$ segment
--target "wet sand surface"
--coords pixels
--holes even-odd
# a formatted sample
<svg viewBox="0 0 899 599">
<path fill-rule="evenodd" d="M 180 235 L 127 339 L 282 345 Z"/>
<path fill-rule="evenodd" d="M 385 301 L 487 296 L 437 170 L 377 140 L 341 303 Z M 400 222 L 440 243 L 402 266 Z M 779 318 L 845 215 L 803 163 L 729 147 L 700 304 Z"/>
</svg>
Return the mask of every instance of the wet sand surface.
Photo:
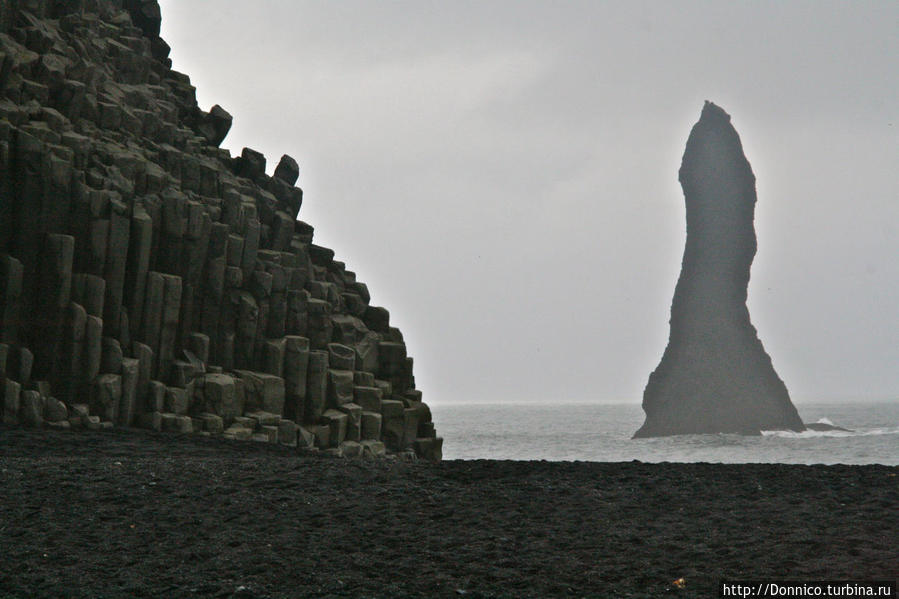
<svg viewBox="0 0 899 599">
<path fill-rule="evenodd" d="M 895 579 L 899 572 L 899 467 L 482 461 L 447 461 L 440 464 L 350 460 L 306 455 L 271 445 L 137 431 L 89 432 L 30 431 L 0 428 L 0 597 L 385 597 L 716 597 L 721 579 L 840 580 Z"/>
</svg>

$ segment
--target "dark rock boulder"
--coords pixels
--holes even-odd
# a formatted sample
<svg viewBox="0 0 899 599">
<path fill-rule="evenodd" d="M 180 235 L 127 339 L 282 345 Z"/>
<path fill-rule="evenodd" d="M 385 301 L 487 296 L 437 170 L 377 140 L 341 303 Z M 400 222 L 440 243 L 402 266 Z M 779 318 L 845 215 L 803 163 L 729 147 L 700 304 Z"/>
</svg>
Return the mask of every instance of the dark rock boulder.
<svg viewBox="0 0 899 599">
<path fill-rule="evenodd" d="M 133 22 L 147 37 L 155 37 L 159 35 L 161 27 L 161 12 L 157 0 L 126 0 L 124 3 L 125 8 L 129 11 Z"/>
<path fill-rule="evenodd" d="M 295 159 L 288 155 L 283 155 L 273 174 L 274 177 L 281 180 L 290 186 L 293 186 L 296 182 L 299 176 L 299 167 Z"/>
<path fill-rule="evenodd" d="M 805 429 L 752 324 L 746 304 L 751 265 L 757 248 L 753 222 L 756 198 L 755 179 L 729 115 L 716 105 L 706 102 L 700 118 L 690 133 L 679 174 L 686 201 L 687 237 L 680 276 L 672 303 L 669 342 L 660 363 L 649 379 L 642 403 L 647 418 L 634 437 L 646 437 L 698 433 L 726 433 L 759 434 L 761 430 L 801 430 Z"/>
<path fill-rule="evenodd" d="M 241 156 L 235 162 L 237 176 L 245 177 L 253 181 L 255 181 L 265 174 L 266 160 L 263 154 L 255 150 L 248 148 L 243 148 Z"/>
<path fill-rule="evenodd" d="M 809 430 L 820 432 L 829 432 L 833 431 L 840 432 L 854 432 L 850 429 L 847 429 L 839 426 L 823 422 L 816 422 L 814 423 L 805 423 L 805 427 Z"/>
<path fill-rule="evenodd" d="M 214 105 L 209 113 L 201 114 L 196 126 L 196 130 L 211 144 L 217 147 L 221 145 L 230 130 L 233 120 L 232 116 L 219 105 Z"/>
</svg>

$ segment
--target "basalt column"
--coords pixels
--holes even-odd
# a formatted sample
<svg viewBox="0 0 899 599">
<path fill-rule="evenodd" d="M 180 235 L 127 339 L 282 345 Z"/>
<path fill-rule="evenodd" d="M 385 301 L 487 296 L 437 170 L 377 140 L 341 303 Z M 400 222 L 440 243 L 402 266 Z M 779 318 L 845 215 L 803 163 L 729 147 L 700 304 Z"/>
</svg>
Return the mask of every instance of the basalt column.
<svg viewBox="0 0 899 599">
<path fill-rule="evenodd" d="M 805 429 L 781 379 L 777 375 L 750 320 L 746 303 L 751 264 L 757 248 L 753 222 L 756 198 L 755 179 L 729 115 L 716 105 L 706 102 L 699 120 L 690 133 L 679 174 L 686 201 L 687 238 L 680 275 L 672 303 L 669 342 L 660 363 L 649 379 L 642 403 L 647 418 L 634 437 L 646 437 L 698 433 L 726 433 L 759 434 L 760 430 Z"/>
<path fill-rule="evenodd" d="M 271 443 L 348 457 L 379 456 L 389 452 L 436 461 L 442 458 L 442 443 L 413 375 L 413 363 L 400 331 L 390 325 L 388 310 L 372 304 L 368 288 L 330 249 L 314 244 L 314 227 L 298 219 L 303 201 L 297 161 L 285 154 L 269 177 L 264 154 L 247 147 L 236 157 L 221 146 L 233 119 L 221 106 L 201 110 L 188 75 L 172 70 L 168 45 L 159 37 L 161 13 L 157 0 L 0 0 L 0 425 L 100 430 L 124 425 Z"/>
</svg>

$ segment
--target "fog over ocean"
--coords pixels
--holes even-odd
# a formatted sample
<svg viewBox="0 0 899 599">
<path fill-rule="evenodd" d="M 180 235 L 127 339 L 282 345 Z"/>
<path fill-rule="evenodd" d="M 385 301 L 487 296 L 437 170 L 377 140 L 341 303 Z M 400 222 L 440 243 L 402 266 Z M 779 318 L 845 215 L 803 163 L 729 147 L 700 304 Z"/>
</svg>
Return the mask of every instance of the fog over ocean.
<svg viewBox="0 0 899 599">
<path fill-rule="evenodd" d="M 896 79 L 888 77 L 897 48 L 895 3 L 796 2 L 767 4 L 592 2 L 321 3 L 289 0 L 253 4 L 207 0 L 161 0 L 163 36 L 171 45 L 174 68 L 189 74 L 204 110 L 218 102 L 235 117 L 223 146 L 237 156 L 245 145 L 266 154 L 270 172 L 283 152 L 297 158 L 305 200 L 299 217 L 314 226 L 316 243 L 330 247 L 369 286 L 373 304 L 387 307 L 415 359 L 416 382 L 432 409 L 446 458 L 473 458 L 832 463 L 897 463 L 899 451 L 897 273 L 896 105 Z M 758 197 L 754 225 L 758 243 L 747 298 L 752 320 L 777 373 L 794 396 L 827 403 L 797 403 L 803 421 L 830 420 L 857 433 L 770 434 L 762 437 L 700 436 L 630 440 L 644 418 L 637 401 L 668 340 L 672 298 L 684 250 L 684 196 L 677 177 L 687 137 L 705 99 L 715 101 L 731 115 L 756 178 Z"/>
<path fill-rule="evenodd" d="M 643 422 L 644 414 L 639 404 L 629 403 L 612 404 L 568 403 L 560 401 L 541 403 L 491 403 L 441 404 L 431 406 L 440 435 L 444 437 L 443 459 L 483 459 L 617 461 L 826 464 L 876 464 L 899 465 L 899 402 L 795 403 L 805 423 L 824 421 L 849 429 L 854 432 L 766 432 L 761 436 L 719 435 L 685 435 L 645 439 L 629 438 Z"/>
<path fill-rule="evenodd" d="M 386 307 L 415 359 L 415 379 L 429 404 L 460 401 L 636 401 L 668 340 L 671 301 L 685 249 L 685 208 L 678 173 L 688 135 L 706 99 L 730 113 L 757 181 L 756 253 L 747 300 L 752 320 L 777 372 L 793 396 L 831 401 L 896 398 L 899 391 L 899 260 L 899 179 L 895 175 L 898 78 L 891 76 L 899 50 L 899 2 L 771 2 L 520 2 L 310 1 L 162 0 L 162 37 L 171 45 L 174 68 L 189 75 L 204 111 L 218 103 L 235 117 L 223 146 L 238 156 L 246 146 L 264 153 L 271 173 L 283 153 L 298 160 L 304 197 L 300 218 L 315 227 L 315 243 L 329 247 L 369 287 L 373 304 Z"/>
</svg>

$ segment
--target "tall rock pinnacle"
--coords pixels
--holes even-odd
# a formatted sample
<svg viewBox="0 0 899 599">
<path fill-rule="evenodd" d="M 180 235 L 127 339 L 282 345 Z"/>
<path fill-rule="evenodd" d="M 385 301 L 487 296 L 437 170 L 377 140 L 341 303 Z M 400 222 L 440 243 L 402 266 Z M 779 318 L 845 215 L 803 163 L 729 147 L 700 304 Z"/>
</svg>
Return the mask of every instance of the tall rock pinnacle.
<svg viewBox="0 0 899 599">
<path fill-rule="evenodd" d="M 672 301 L 669 342 L 658 368 L 650 375 L 642 403 L 647 418 L 634 437 L 645 437 L 700 433 L 727 433 L 758 434 L 762 430 L 788 429 L 801 431 L 805 428 L 752 325 L 746 303 L 751 264 L 757 248 L 753 222 L 756 198 L 755 178 L 728 113 L 708 101 L 689 135 L 679 174 L 686 201 L 687 236 L 681 272 Z"/>
</svg>

